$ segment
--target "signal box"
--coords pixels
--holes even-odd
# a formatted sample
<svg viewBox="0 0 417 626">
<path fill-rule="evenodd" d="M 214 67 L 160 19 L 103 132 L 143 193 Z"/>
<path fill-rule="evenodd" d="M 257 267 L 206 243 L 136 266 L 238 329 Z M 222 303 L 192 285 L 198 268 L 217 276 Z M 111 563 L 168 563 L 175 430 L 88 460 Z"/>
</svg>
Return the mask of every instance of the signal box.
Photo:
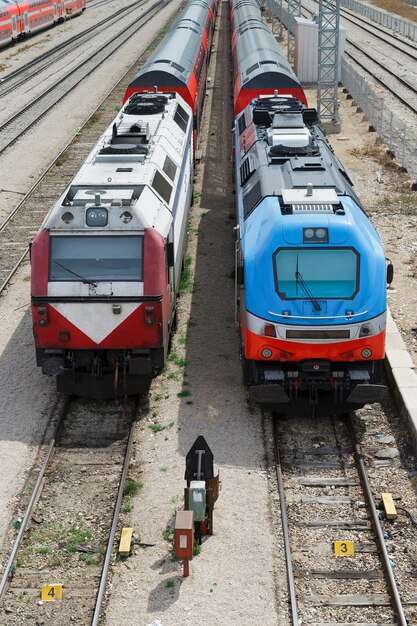
<svg viewBox="0 0 417 626">
<path fill-rule="evenodd" d="M 206 517 L 206 485 L 205 481 L 196 481 L 198 480 L 190 482 L 188 497 L 188 507 L 194 514 L 194 522 L 203 522 Z"/>
<path fill-rule="evenodd" d="M 183 559 L 191 559 L 193 555 L 194 535 L 194 528 L 193 511 L 177 511 L 176 516 L 174 532 L 174 548 L 176 557 Z"/>
</svg>

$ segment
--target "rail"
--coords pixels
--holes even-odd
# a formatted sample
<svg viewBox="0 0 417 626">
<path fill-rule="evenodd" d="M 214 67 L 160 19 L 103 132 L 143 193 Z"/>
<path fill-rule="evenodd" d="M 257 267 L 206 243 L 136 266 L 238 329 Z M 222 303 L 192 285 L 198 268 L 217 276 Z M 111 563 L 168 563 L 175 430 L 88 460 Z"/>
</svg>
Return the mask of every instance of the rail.
<svg viewBox="0 0 417 626">
<path fill-rule="evenodd" d="M 43 463 L 33 490 L 24 516 L 22 521 L 9 558 L 4 570 L 3 576 L 0 585 L 0 600 L 4 594 L 14 561 L 29 520 L 32 514 L 33 509 L 38 498 L 46 471 L 53 454 L 57 439 L 58 439 L 63 426 L 69 405 L 70 399 L 67 397 L 58 415 L 58 419 L 53 436 L 50 443 Z"/>
<path fill-rule="evenodd" d="M 417 179 L 417 135 L 409 126 L 397 118 L 385 103 L 384 99 L 377 95 L 367 82 L 346 60 L 342 58 L 341 73 L 341 81 L 362 111 L 381 139 L 387 146 L 391 153 L 395 155 L 398 164 L 413 177 Z"/>
</svg>

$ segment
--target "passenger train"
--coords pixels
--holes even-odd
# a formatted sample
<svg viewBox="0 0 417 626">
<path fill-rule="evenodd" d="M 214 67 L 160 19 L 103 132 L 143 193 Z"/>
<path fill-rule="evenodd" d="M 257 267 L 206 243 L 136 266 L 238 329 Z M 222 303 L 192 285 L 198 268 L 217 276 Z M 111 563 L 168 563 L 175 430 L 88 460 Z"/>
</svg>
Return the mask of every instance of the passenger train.
<svg viewBox="0 0 417 626">
<path fill-rule="evenodd" d="M 81 13 L 86 10 L 86 0 L 24 0 L 18 1 L 4 0 L 0 0 L 0 46 L 4 46 L 18 40 L 35 33 L 49 26 L 62 21 L 68 17 L 72 17 Z"/>
<path fill-rule="evenodd" d="M 381 382 L 385 345 L 386 315 L 386 284 L 392 280 L 393 268 L 387 264 L 379 237 L 364 211 L 343 166 L 334 154 L 318 123 L 316 111 L 305 106 L 305 99 L 277 90 L 271 94 L 260 86 L 256 97 L 244 107 L 240 89 L 235 91 L 235 110 L 239 111 L 234 123 L 234 155 L 237 208 L 236 273 L 236 301 L 244 381 L 254 402 L 287 414 L 343 412 L 383 398 L 385 389 Z M 257 57 L 243 47 L 249 36 L 236 29 L 236 48 L 241 47 L 241 54 L 234 57 L 235 76 L 244 76 L 249 58 L 254 65 Z M 233 3 L 235 17 L 243 0 Z M 258 67 L 265 53 L 260 49 Z"/>
<path fill-rule="evenodd" d="M 130 88 L 121 111 L 100 139 L 77 174 L 46 218 L 31 247 L 32 280 L 31 285 L 32 314 L 37 363 L 45 374 L 56 376 L 58 390 L 64 393 L 100 398 L 118 397 L 145 392 L 152 377 L 164 365 L 175 320 L 175 311 L 185 247 L 188 212 L 192 195 L 197 107 L 204 97 L 205 83 L 201 74 L 195 75 L 195 62 L 202 45 L 204 49 L 204 65 L 207 61 L 208 36 L 207 23 L 211 39 L 214 26 L 214 4 L 200 0 L 192 0 L 155 53 L 164 55 L 165 45 L 170 49 L 170 64 L 163 70 L 167 80 L 146 70 L 142 71 L 140 88 Z M 186 51 L 191 51 L 194 56 L 187 66 L 188 78 L 176 78 Z M 181 47 L 170 48 L 177 29 L 181 31 Z M 185 81 L 193 87 L 184 92 Z M 184 20 L 193 24 L 184 28 Z M 196 43 L 196 31 L 201 41 Z M 196 6 L 199 10 L 197 23 Z"/>
<path fill-rule="evenodd" d="M 234 116 L 238 115 L 250 101 L 261 93 L 265 95 L 276 92 L 292 95 L 307 105 L 305 93 L 271 31 L 261 18 L 259 7 L 255 0 L 232 0 L 230 16 L 232 37 L 231 42 L 233 78 Z"/>
<path fill-rule="evenodd" d="M 124 102 L 134 93 L 148 90 L 150 86 L 157 85 L 160 90 L 174 91 L 180 95 L 193 110 L 195 131 L 199 128 L 212 43 L 218 0 L 191 0 L 179 18 L 155 51 L 126 88 Z"/>
</svg>

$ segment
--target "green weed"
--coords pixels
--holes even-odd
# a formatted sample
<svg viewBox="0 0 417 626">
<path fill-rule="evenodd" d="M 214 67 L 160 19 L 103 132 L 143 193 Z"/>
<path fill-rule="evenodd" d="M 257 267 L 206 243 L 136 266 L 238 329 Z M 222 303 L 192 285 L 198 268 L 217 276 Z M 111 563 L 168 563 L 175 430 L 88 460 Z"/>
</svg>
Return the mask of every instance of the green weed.
<svg viewBox="0 0 417 626">
<path fill-rule="evenodd" d="M 138 482 L 133 479 L 129 478 L 125 482 L 123 494 L 126 497 L 132 497 L 143 487 L 143 483 Z"/>
</svg>

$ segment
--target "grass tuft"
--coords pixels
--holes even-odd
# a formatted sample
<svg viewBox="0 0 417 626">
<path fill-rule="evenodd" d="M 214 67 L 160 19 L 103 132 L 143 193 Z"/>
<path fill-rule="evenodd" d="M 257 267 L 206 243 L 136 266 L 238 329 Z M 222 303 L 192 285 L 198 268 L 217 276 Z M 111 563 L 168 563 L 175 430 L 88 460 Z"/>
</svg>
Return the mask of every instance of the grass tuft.
<svg viewBox="0 0 417 626">
<path fill-rule="evenodd" d="M 138 482 L 133 479 L 129 478 L 125 482 L 123 494 L 126 497 L 132 497 L 143 487 L 143 483 Z"/>
</svg>

